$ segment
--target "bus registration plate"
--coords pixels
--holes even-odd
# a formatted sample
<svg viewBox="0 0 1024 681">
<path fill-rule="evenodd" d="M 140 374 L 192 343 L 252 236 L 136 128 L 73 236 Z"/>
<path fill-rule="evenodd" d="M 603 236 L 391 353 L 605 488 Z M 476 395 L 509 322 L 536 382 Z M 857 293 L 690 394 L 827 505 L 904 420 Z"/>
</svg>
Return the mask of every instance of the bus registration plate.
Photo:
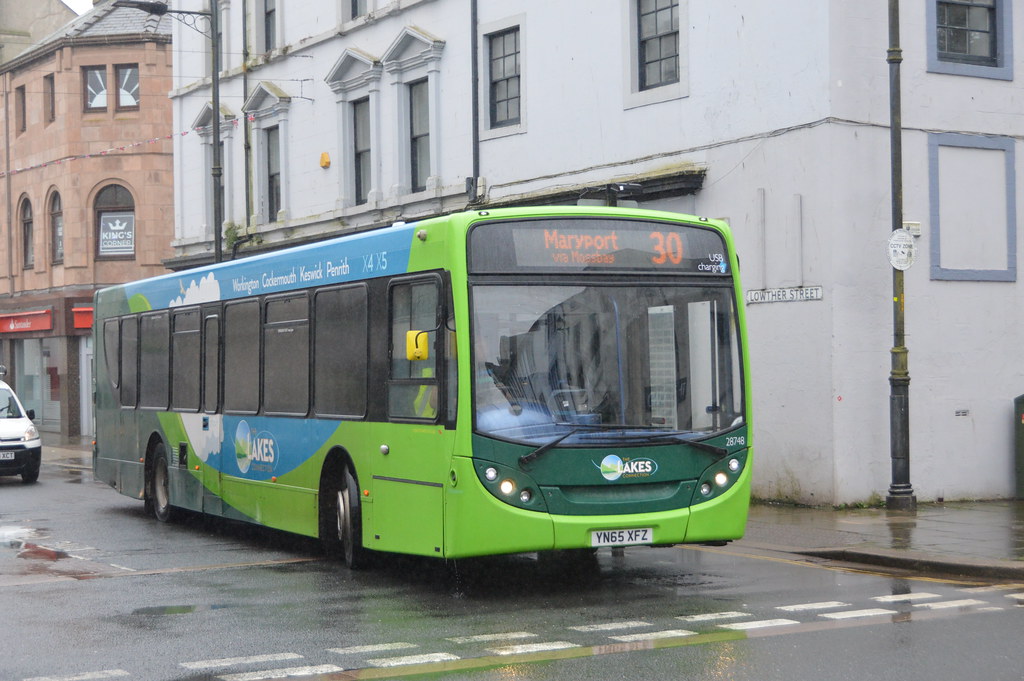
<svg viewBox="0 0 1024 681">
<path fill-rule="evenodd" d="M 11 451 L 12 452 L 0 452 L 0 460 L 15 460 L 15 452 Z"/>
<path fill-rule="evenodd" d="M 637 528 L 635 529 L 605 530 L 592 531 L 591 536 L 591 547 L 649 544 L 653 542 L 653 528 Z"/>
</svg>

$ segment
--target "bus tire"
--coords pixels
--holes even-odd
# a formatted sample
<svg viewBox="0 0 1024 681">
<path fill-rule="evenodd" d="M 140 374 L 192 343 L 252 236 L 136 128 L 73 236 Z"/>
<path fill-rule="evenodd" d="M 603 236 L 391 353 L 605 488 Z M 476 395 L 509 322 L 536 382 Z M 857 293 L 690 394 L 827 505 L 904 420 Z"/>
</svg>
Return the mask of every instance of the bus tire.
<svg viewBox="0 0 1024 681">
<path fill-rule="evenodd" d="M 360 499 L 355 477 L 350 467 L 346 466 L 342 469 L 337 468 L 326 473 L 322 487 L 321 520 L 321 535 L 325 550 L 330 556 L 340 558 L 349 569 L 355 570 L 365 567 L 368 563 L 368 551 L 362 544 L 362 533 Z"/>
<path fill-rule="evenodd" d="M 175 519 L 175 508 L 170 504 L 169 485 L 169 469 L 165 449 L 162 443 L 156 443 L 149 454 L 154 464 L 148 469 L 146 484 L 146 506 L 159 522 L 169 522 Z"/>
</svg>

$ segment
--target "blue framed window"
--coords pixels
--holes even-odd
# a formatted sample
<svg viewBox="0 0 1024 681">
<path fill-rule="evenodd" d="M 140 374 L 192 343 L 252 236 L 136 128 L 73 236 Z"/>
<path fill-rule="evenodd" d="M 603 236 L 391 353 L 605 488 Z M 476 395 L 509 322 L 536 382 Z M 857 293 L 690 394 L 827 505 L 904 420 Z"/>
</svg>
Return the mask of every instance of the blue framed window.
<svg viewBox="0 0 1024 681">
<path fill-rule="evenodd" d="M 1015 145 L 1013 139 L 950 133 L 929 134 L 930 254 L 930 275 L 932 280 L 987 281 L 1016 282 L 1016 212 Z"/>
<path fill-rule="evenodd" d="M 927 3 L 927 25 L 928 72 L 1008 80 L 1013 80 L 1011 1 L 1007 0 L 935 0 Z"/>
</svg>

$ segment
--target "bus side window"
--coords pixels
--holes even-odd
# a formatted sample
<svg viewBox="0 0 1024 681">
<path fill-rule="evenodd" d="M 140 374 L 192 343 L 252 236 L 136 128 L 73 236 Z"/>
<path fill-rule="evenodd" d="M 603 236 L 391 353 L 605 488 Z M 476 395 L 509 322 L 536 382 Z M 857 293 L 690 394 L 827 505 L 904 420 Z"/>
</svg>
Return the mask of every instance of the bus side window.
<svg viewBox="0 0 1024 681">
<path fill-rule="evenodd" d="M 437 416 L 438 401 L 437 358 L 436 346 L 438 331 L 439 281 L 427 280 L 392 286 L 390 295 L 391 359 L 388 399 L 390 417 L 434 420 Z M 416 345 L 425 344 L 429 351 L 421 354 L 422 359 L 414 359 L 408 350 L 409 338 L 417 338 Z"/>
</svg>

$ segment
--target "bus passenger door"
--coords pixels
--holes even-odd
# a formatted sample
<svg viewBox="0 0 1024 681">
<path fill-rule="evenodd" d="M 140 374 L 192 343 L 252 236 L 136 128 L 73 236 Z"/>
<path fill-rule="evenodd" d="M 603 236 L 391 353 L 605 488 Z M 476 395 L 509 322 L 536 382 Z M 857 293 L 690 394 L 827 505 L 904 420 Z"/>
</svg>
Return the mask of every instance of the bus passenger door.
<svg viewBox="0 0 1024 681">
<path fill-rule="evenodd" d="M 443 511 L 444 487 L 450 467 L 453 432 L 445 428 L 442 421 L 445 400 L 443 394 L 444 351 L 449 337 L 441 304 L 443 287 L 440 275 L 397 280 L 388 289 L 390 335 L 387 392 L 388 425 L 381 428 L 381 455 L 373 476 L 374 495 L 372 548 L 424 555 L 443 555 Z"/>
</svg>

